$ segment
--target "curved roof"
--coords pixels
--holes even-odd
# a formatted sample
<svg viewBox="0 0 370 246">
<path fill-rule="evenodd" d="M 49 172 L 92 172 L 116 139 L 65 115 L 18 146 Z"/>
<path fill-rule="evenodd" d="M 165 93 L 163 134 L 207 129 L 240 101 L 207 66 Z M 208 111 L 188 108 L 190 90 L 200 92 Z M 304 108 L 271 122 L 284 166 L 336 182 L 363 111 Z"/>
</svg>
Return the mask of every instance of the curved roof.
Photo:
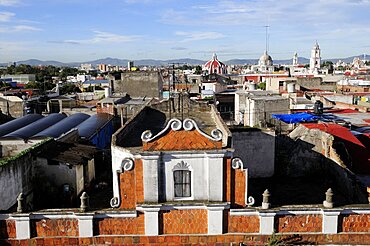
<svg viewBox="0 0 370 246">
<path fill-rule="evenodd" d="M 23 117 L 12 120 L 4 124 L 0 125 L 0 137 L 5 136 L 5 135 L 17 130 L 34 122 L 43 118 L 43 116 L 38 114 L 30 114 L 23 116 Z"/>
<path fill-rule="evenodd" d="M 49 127 L 60 121 L 66 117 L 64 114 L 53 113 L 39 120 L 21 128 L 6 135 L 1 138 L 14 138 L 27 139 Z"/>
<path fill-rule="evenodd" d="M 223 69 L 225 69 L 225 64 L 219 61 L 216 54 L 214 54 L 212 59 L 207 62 L 204 66 L 208 71 L 209 69 L 209 73 L 223 73 Z"/>
<path fill-rule="evenodd" d="M 51 137 L 56 138 L 67 132 L 73 128 L 77 126 L 90 117 L 89 115 L 82 113 L 77 113 L 63 119 L 55 124 L 49 127 L 33 136 L 32 137 L 32 138 L 36 138 Z"/>
<path fill-rule="evenodd" d="M 266 50 L 263 55 L 260 57 L 259 62 L 260 65 L 264 65 L 271 66 L 273 63 L 272 59 L 270 55 L 269 56 Z"/>
<path fill-rule="evenodd" d="M 76 127 L 78 129 L 79 135 L 82 138 L 89 139 L 101 128 L 108 122 L 112 119 L 112 115 L 105 113 L 99 113 L 94 115 L 93 115 L 89 118 Z"/>
</svg>

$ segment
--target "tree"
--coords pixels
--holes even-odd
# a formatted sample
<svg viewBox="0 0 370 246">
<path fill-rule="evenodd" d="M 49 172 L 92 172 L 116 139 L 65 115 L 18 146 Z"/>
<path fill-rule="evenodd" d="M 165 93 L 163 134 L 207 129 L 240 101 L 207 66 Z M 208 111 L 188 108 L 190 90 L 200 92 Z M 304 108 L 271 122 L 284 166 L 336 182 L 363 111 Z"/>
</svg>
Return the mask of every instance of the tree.
<svg viewBox="0 0 370 246">
<path fill-rule="evenodd" d="M 195 67 L 195 71 L 194 74 L 201 74 L 202 72 L 202 67 L 198 65 Z"/>
<path fill-rule="evenodd" d="M 322 65 L 322 67 L 329 68 L 329 67 L 333 66 L 333 62 L 331 61 L 324 61 Z"/>
<path fill-rule="evenodd" d="M 81 90 L 74 84 L 67 84 L 63 85 L 60 89 L 60 94 L 65 94 L 72 93 L 81 92 Z"/>
<path fill-rule="evenodd" d="M 264 82 L 260 82 L 257 86 L 257 88 L 262 90 L 266 90 L 266 83 Z"/>
</svg>

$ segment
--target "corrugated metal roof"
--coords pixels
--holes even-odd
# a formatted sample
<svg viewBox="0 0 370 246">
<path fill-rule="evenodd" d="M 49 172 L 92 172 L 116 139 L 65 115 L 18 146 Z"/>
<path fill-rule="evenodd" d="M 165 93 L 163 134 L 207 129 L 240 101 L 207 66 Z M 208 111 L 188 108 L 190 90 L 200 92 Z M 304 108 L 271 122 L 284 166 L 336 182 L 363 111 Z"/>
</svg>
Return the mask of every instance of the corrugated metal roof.
<svg viewBox="0 0 370 246">
<path fill-rule="evenodd" d="M 105 113 L 101 113 L 93 115 L 88 119 L 86 120 L 76 127 L 78 129 L 79 135 L 82 138 L 89 139 L 102 127 L 113 118 L 113 116 L 109 114 Z"/>
<path fill-rule="evenodd" d="M 4 124 L 0 125 L 0 137 L 4 136 L 8 134 L 26 126 L 43 118 L 43 116 L 38 114 L 29 114 L 19 118 L 15 119 Z"/>
<path fill-rule="evenodd" d="M 60 121 L 66 117 L 67 116 L 63 114 L 53 113 L 55 114 L 51 114 L 44 118 L 30 124 L 10 133 L 2 137 L 3 138 L 27 139 L 49 127 Z"/>
<path fill-rule="evenodd" d="M 36 138 L 51 137 L 56 138 L 67 132 L 73 128 L 77 126 L 90 117 L 89 115 L 82 113 L 77 113 L 63 119 L 55 124 L 49 127 L 33 136 L 32 137 L 32 138 Z"/>
</svg>

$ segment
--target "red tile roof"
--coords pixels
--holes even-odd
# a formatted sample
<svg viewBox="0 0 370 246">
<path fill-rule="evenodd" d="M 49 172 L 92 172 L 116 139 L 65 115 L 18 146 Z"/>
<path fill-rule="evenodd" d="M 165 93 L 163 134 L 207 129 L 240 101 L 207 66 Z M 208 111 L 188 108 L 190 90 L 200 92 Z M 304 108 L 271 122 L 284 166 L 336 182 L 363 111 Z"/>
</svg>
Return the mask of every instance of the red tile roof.
<svg viewBox="0 0 370 246">
<path fill-rule="evenodd" d="M 171 151 L 192 150 L 199 150 L 222 149 L 222 141 L 214 141 L 206 137 L 201 134 L 196 130 L 187 131 L 183 130 L 178 131 L 170 130 L 167 133 L 167 134 L 158 139 L 154 139 L 153 141 L 149 142 L 143 142 L 143 151 Z"/>
</svg>

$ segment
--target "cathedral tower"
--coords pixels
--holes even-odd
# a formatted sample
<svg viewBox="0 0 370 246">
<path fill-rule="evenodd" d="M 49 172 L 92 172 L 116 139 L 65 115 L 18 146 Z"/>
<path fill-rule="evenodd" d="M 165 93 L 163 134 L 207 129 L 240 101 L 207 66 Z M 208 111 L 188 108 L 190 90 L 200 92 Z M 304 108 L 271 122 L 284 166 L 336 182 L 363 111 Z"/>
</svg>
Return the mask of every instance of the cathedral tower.
<svg viewBox="0 0 370 246">
<path fill-rule="evenodd" d="M 321 61 L 320 52 L 321 54 L 320 48 L 317 42 L 317 40 L 311 51 L 310 64 L 310 70 L 311 72 L 315 72 L 317 73 L 320 68 Z"/>
</svg>

